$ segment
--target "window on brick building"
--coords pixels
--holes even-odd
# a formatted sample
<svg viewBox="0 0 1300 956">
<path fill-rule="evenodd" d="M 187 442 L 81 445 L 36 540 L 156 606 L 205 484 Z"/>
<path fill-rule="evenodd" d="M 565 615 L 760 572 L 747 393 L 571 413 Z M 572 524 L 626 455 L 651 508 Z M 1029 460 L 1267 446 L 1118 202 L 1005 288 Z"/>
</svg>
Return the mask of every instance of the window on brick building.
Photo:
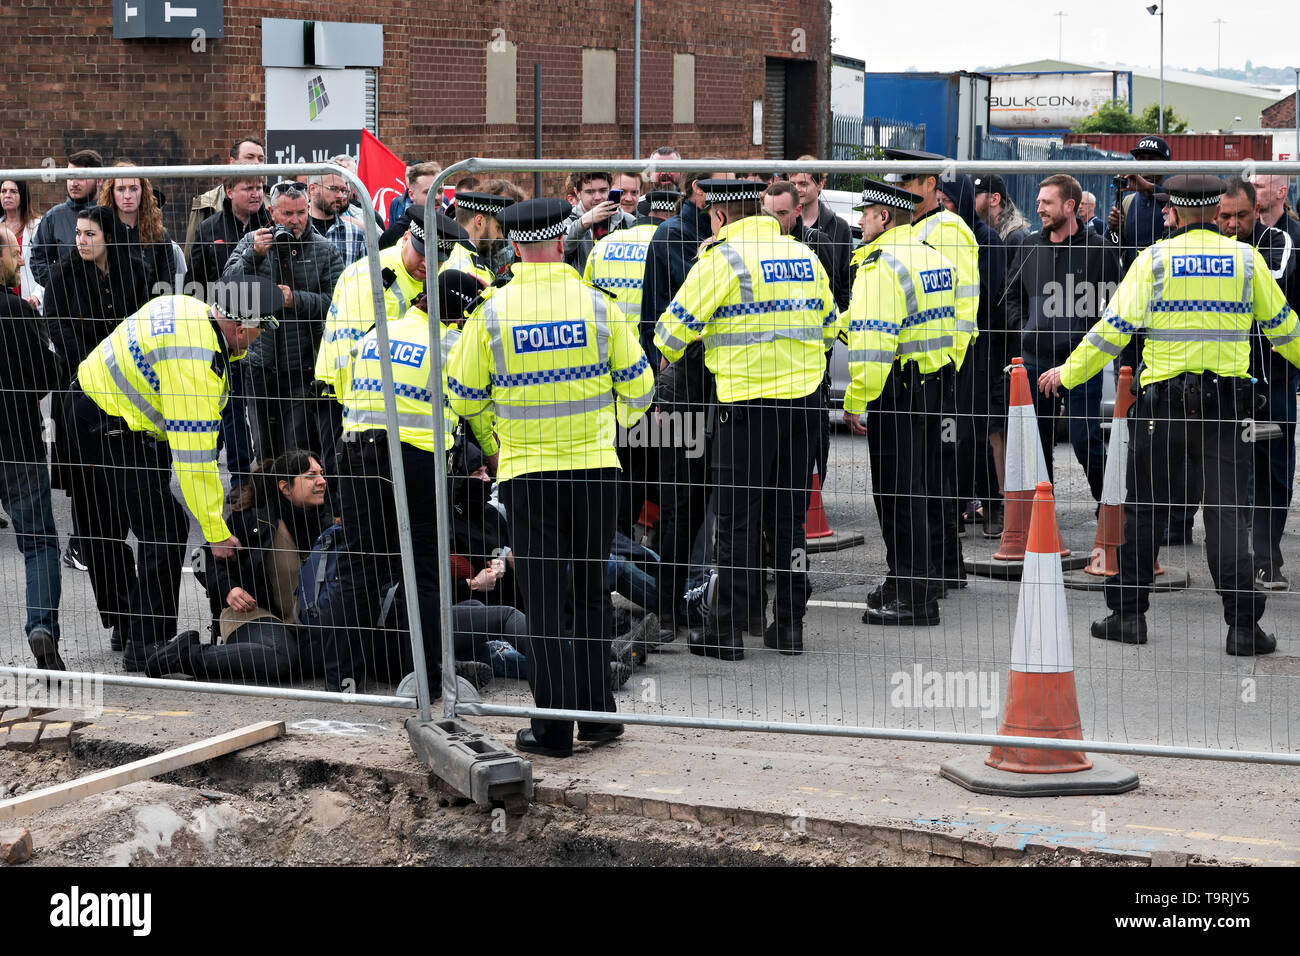
<svg viewBox="0 0 1300 956">
<path fill-rule="evenodd" d="M 514 124 L 518 121 L 516 115 L 517 99 L 517 44 L 495 39 L 488 47 L 486 63 L 486 124 Z"/>
<path fill-rule="evenodd" d="M 673 64 L 673 124 L 695 124 L 695 58 L 693 54 L 675 54 Z"/>
<path fill-rule="evenodd" d="M 615 96 L 616 88 L 616 50 L 584 48 L 582 52 L 583 76 L 582 123 L 587 124 L 611 124 L 616 122 Z"/>
</svg>

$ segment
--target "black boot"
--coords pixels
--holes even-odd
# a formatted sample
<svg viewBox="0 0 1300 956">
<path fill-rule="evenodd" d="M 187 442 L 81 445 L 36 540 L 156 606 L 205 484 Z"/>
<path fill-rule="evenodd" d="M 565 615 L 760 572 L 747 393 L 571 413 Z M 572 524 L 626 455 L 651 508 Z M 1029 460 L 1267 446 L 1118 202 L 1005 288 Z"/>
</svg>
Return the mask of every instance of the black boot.
<svg viewBox="0 0 1300 956">
<path fill-rule="evenodd" d="M 1147 644 L 1147 628 L 1144 614 L 1123 616 L 1117 611 L 1113 611 L 1107 617 L 1093 622 L 1090 630 L 1093 637 L 1129 644 Z"/>
<path fill-rule="evenodd" d="M 803 634 L 801 625 L 781 625 L 774 622 L 764 631 L 764 644 L 767 648 L 777 650 L 783 655 L 790 656 L 803 654 Z"/>
<path fill-rule="evenodd" d="M 168 642 L 157 646 L 146 659 L 144 667 L 146 675 L 152 678 L 160 678 L 169 674 L 181 674 L 193 676 L 191 654 L 201 646 L 199 631 L 190 630 L 179 634 Z"/>
<path fill-rule="evenodd" d="M 691 653 L 698 655 L 712 657 L 726 661 L 737 661 L 744 659 L 744 646 L 742 637 L 738 634 L 721 635 L 711 631 L 698 632 L 692 631 L 688 639 L 688 646 Z"/>
<path fill-rule="evenodd" d="M 897 599 L 879 608 L 868 607 L 862 618 L 863 623 L 890 626 L 932 626 L 940 623 L 939 607 L 937 600 L 932 599 L 913 604 Z"/>
<path fill-rule="evenodd" d="M 1226 640 L 1226 653 L 1233 656 L 1252 656 L 1273 653 L 1276 649 L 1276 637 L 1268 634 L 1256 623 L 1252 626 L 1234 626 L 1229 628 Z"/>
</svg>

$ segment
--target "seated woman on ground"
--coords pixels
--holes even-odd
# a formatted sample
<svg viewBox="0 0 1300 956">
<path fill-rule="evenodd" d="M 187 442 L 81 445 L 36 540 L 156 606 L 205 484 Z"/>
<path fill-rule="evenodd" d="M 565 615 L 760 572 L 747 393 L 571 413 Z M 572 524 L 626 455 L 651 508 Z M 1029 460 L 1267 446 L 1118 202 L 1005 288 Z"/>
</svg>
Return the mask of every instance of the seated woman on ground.
<svg viewBox="0 0 1300 956">
<path fill-rule="evenodd" d="M 214 609 L 214 643 L 203 645 L 198 631 L 186 631 L 159 649 L 147 663 L 147 674 L 152 677 L 178 673 L 201 679 L 282 685 L 300 677 L 300 635 L 295 626 L 295 592 L 299 571 L 319 535 L 335 521 L 325 503 L 327 484 L 320 462 L 308 451 L 292 450 L 262 464 L 245 487 L 229 518 L 230 529 L 243 545 L 229 561 L 217 561 L 207 554 L 207 587 L 221 610 Z"/>
</svg>

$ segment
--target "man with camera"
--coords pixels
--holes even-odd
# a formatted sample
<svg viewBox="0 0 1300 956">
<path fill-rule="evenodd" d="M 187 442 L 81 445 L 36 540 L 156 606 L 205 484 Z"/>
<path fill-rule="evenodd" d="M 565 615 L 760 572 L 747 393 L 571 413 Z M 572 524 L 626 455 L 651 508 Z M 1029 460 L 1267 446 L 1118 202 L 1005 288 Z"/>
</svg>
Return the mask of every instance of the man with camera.
<svg viewBox="0 0 1300 956">
<path fill-rule="evenodd" d="M 241 239 L 226 264 L 223 279 L 259 274 L 277 284 L 283 297 L 284 314 L 280 327 L 260 340 L 250 354 L 259 458 L 274 457 L 291 448 L 306 448 L 322 454 L 309 401 L 314 363 L 333 289 L 345 265 L 335 244 L 309 227 L 307 187 L 303 184 L 286 180 L 271 187 L 270 195 L 272 226 L 254 230 Z"/>
<path fill-rule="evenodd" d="M 1152 244 L 1167 237 L 1169 231 L 1164 224 L 1162 203 L 1155 198 L 1164 176 L 1134 174 L 1126 176 L 1115 176 L 1113 183 L 1117 194 L 1116 203 L 1108 214 L 1109 240 L 1120 249 L 1123 268 L 1127 270 L 1139 253 Z M 1171 151 L 1165 140 L 1158 136 L 1144 136 L 1130 152 L 1136 161 L 1171 161 Z"/>
</svg>

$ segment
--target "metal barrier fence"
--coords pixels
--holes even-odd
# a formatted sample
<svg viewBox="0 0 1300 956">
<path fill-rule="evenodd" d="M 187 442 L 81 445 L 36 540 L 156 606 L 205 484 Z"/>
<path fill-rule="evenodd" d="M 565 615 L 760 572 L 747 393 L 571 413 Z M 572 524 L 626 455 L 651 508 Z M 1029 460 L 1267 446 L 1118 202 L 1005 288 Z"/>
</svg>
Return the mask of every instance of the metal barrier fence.
<svg viewBox="0 0 1300 956">
<path fill-rule="evenodd" d="M 866 121 L 861 115 L 847 114 L 835 114 L 832 119 L 831 159 L 837 161 L 852 161 L 875 157 L 879 148 L 925 149 L 925 124 L 915 125 L 899 121 L 872 117 Z M 855 190 L 860 188 L 861 177 L 841 174 L 828 178 L 827 188 Z"/>
<path fill-rule="evenodd" d="M 1094 161 L 1100 163 L 1110 160 L 1126 162 L 1131 159 L 1128 155 L 1101 150 L 1082 144 L 1064 145 L 1030 137 L 996 137 L 987 135 L 979 138 L 977 145 L 979 159 L 985 162 L 987 170 L 997 173 L 1004 161 L 1017 160 L 1058 162 L 1063 161 Z M 1010 197 L 1020 211 L 1032 224 L 1036 224 L 1038 184 L 1042 177 L 1034 175 L 1012 175 L 1005 178 Z M 1077 175 L 1082 191 L 1090 192 L 1096 197 L 1098 216 L 1114 202 L 1115 192 L 1111 175 L 1103 173 Z"/>
<path fill-rule="evenodd" d="M 703 437 L 718 409 L 664 411 L 653 424 L 601 432 L 633 464 L 674 452 L 685 476 L 623 481 L 613 523 L 631 539 L 617 554 L 588 558 L 586 570 L 621 596 L 621 628 L 625 660 L 598 662 L 614 685 L 621 722 L 1049 748 L 1048 741 L 995 734 L 1020 586 L 1015 582 L 975 577 L 945 601 L 939 626 L 884 628 L 859 624 L 866 590 L 883 571 L 885 545 L 872 509 L 873 480 L 865 440 L 840 428 L 829 437 L 828 464 L 819 469 L 826 517 L 838 533 L 862 532 L 867 542 L 844 551 L 809 551 L 796 559 L 810 572 L 812 590 L 800 657 L 766 651 L 755 625 L 743 661 L 723 662 L 686 653 L 688 623 L 676 641 L 646 652 L 660 637 L 643 611 L 668 606 L 687 617 L 719 599 L 710 586 L 713 537 L 705 532 L 679 569 L 688 586 L 662 600 L 648 594 L 662 579 L 657 553 L 639 546 L 654 515 L 639 504 L 670 484 L 708 500 L 720 486 L 689 469 L 713 456 Z M 469 570 L 468 592 L 491 608 L 527 604 L 519 562 L 533 557 L 509 537 L 513 524 L 498 506 L 517 492 L 491 494 L 485 466 L 447 479 L 443 429 L 432 427 L 432 453 L 407 470 L 394 377 L 395 345 L 389 338 L 376 224 L 364 222 L 371 302 L 351 301 L 330 289 L 334 305 L 374 318 L 374 354 L 389 470 L 375 457 L 344 468 L 350 487 L 331 486 L 330 495 L 363 508 L 383 528 L 352 553 L 379 579 L 365 582 L 366 600 L 384 609 L 396 578 L 410 596 L 437 580 L 440 668 L 423 652 L 435 632 L 430 603 L 399 599 L 407 620 L 383 627 L 363 618 L 348 621 L 362 644 L 380 648 L 412 673 L 422 723 L 432 720 L 431 676 L 439 680 L 445 718 L 486 715 L 601 721 L 607 711 L 539 708 L 518 676 L 529 666 L 536 677 L 550 654 L 531 654 L 539 625 L 506 628 L 475 611 L 467 624 L 456 593 L 462 569 Z M 1071 591 L 1070 610 L 1086 750 L 1300 764 L 1295 676 L 1285 652 L 1269 658 L 1223 658 L 1216 597 L 1198 548 L 1177 555 L 1191 569 L 1192 583 L 1176 600 L 1157 596 L 1151 610 L 1152 644 L 1136 648 L 1090 639 L 1086 624 L 1103 609 L 1099 598 Z M 95 599 L 75 573 L 63 573 L 65 594 L 76 593 L 87 617 L 73 622 L 63 601 L 68 674 L 111 685 L 410 707 L 410 697 L 237 682 L 242 670 L 222 680 L 169 681 L 121 674 L 89 609 Z M 1061 534 L 1075 551 L 1089 551 L 1093 533 L 1093 497 L 1067 449 L 1055 455 Z M 1006 175 L 1236 172 L 1240 164 L 1146 163 L 1006 162 L 996 170 Z M 643 161 L 470 159 L 446 169 L 430 192 L 464 174 L 646 169 Z M 821 170 L 832 174 L 877 175 L 891 170 L 890 162 L 785 163 L 664 161 L 655 168 L 675 172 L 734 170 L 737 174 Z M 565 578 L 584 566 L 541 559 L 552 603 L 543 615 L 561 642 L 570 638 Z M 464 700 L 455 674 L 479 654 L 478 663 L 504 673 L 487 701 Z M 341 177 L 369 204 L 364 186 L 345 170 L 323 164 L 238 167 L 241 175 L 329 174 Z M 296 408 L 334 409 L 330 395 L 254 391 L 253 402 L 286 412 Z M 193 581 L 184 584 L 178 628 L 202 629 L 214 607 Z M 232 166 L 130 168 L 136 178 L 229 176 Z M 990 166 L 980 162 L 908 164 L 948 180 Z M 0 179 L 60 181 L 76 178 L 76 170 L 0 170 Z M 934 413 L 958 429 L 978 423 L 982 411 L 959 406 Z M 429 343 L 443 341 L 442 302 L 432 295 L 427 304 Z M 763 573 L 759 554 L 726 568 L 731 579 Z M 447 354 L 430 347 L 429 383 L 444 377 Z M 12 633 L 32 601 L 4 603 Z M 1296 175 L 1295 163 L 1256 163 L 1254 172 Z M 965 545 L 972 558 L 987 559 L 994 546 L 971 536 Z M 56 675 L 27 667 L 8 666 L 0 674 L 26 678 Z M 1288 595 L 1273 595 L 1269 620 L 1283 622 Z M 331 625 L 307 628 L 299 644 L 317 645 Z M 543 513 L 559 487 L 542 485 Z M 561 646 L 556 667 L 567 668 L 573 652 Z M 59 540 L 72 529 L 56 507 Z M 343 677 L 361 677 L 365 664 L 341 670 Z M 781 490 L 799 496 L 807 491 L 794 481 Z M 494 538 L 473 513 L 495 521 Z M 710 520 L 701 510 L 690 522 L 705 528 Z M 354 330 L 348 341 L 362 342 L 367 330 Z M 242 424 L 256 433 L 255 412 Z M 437 227 L 425 221 L 430 247 Z M 390 668 L 375 683 L 400 676 Z"/>
<path fill-rule="evenodd" d="M 619 684 L 619 665 L 588 645 L 598 620 L 588 602 L 593 590 L 618 590 L 622 637 L 655 644 L 666 621 L 651 622 L 647 612 L 669 608 L 682 615 L 677 640 L 640 652 L 631 681 L 614 692 L 616 707 L 539 707 L 523 683 L 500 688 L 483 701 L 461 701 L 449 679 L 456 656 L 449 637 L 452 596 L 442 589 L 443 718 L 492 716 L 849 736 L 1050 749 L 1059 742 L 996 732 L 1022 584 L 1006 575 L 926 578 L 925 586 L 949 585 L 938 626 L 885 627 L 859 624 L 868 592 L 899 542 L 883 541 L 870 496 L 880 492 L 864 440 L 839 427 L 831 434 L 821 490 L 824 515 L 837 535 L 864 533 L 865 543 L 843 551 L 808 549 L 793 556 L 792 571 L 808 570 L 811 584 L 801 655 L 782 655 L 764 642 L 784 597 L 768 609 L 763 555 L 752 551 L 730 569 L 710 548 L 735 550 L 737 499 L 754 484 L 798 498 L 807 487 L 753 474 L 694 441 L 701 432 L 669 411 L 660 380 L 659 419 L 638 434 L 635 426 L 611 431 L 626 466 L 641 454 L 677 457 L 674 470 L 654 478 L 637 472 L 604 486 L 605 476 L 585 475 L 577 487 L 543 471 L 533 500 L 522 489 L 500 494 L 504 502 L 542 501 L 559 510 L 564 496 L 576 497 L 585 518 L 557 528 L 512 512 L 506 524 L 528 537 L 508 555 L 537 656 L 529 656 L 530 678 L 558 700 L 584 686 L 598 699 L 597 680 L 607 663 Z M 1149 613 L 1151 643 L 1138 645 L 1090 638 L 1089 621 L 1106 613 L 1100 594 L 1069 590 L 1067 604 L 1084 737 L 1077 748 L 1095 752 L 1300 764 L 1300 712 L 1292 663 L 1295 637 L 1286 633 L 1291 595 L 1271 592 L 1267 623 L 1283 629 L 1277 656 L 1226 657 L 1220 602 L 1204 562 L 1202 525 L 1196 524 L 1196 546 L 1162 551 L 1161 560 L 1188 566 L 1191 584 L 1175 595 L 1156 594 Z M 690 619 L 704 594 L 715 609 L 726 599 L 708 586 L 715 570 L 734 585 L 745 577 L 756 601 L 727 611 L 744 637 L 743 658 L 729 661 L 686 652 L 687 632 L 709 618 Z M 511 308 L 522 322 L 541 322 L 557 300 L 528 300 L 536 286 L 525 283 L 494 292 L 491 329 L 476 341 L 484 362 L 505 361 L 462 389 L 505 387 L 521 374 L 498 348 L 511 329 Z M 679 545 L 672 546 L 688 588 L 665 597 L 646 592 L 666 579 L 659 554 L 639 548 L 655 518 L 641 498 L 672 488 L 696 538 L 688 559 Z M 1097 504 L 1069 447 L 1055 451 L 1056 503 L 1063 540 L 1075 556 L 1093 557 Z M 1018 175 L 1209 172 L 1296 175 L 1299 164 L 1017 162 L 999 163 L 996 172 Z M 642 161 L 470 159 L 446 168 L 433 187 L 466 175 L 605 170 L 645 172 Z M 596 523 L 604 539 L 604 496 L 618 497 L 614 524 L 631 539 L 610 555 L 568 546 Z M 770 174 L 773 162 L 656 162 L 655 171 Z M 820 170 L 831 174 L 880 175 L 898 167 L 888 162 L 775 164 L 779 173 Z M 950 183 L 989 166 L 988 162 L 937 162 L 907 164 Z M 974 519 L 964 545 L 967 567 L 990 564 L 998 542 L 982 539 Z M 769 511 L 743 512 L 783 541 L 791 505 L 779 498 Z M 986 413 L 960 403 L 932 413 L 956 434 Z M 698 508 L 709 499 L 729 515 L 731 540 L 699 530 L 713 519 Z M 804 455 L 807 436 L 788 430 L 758 438 Z M 732 479 L 689 477 L 691 454 L 697 453 Z M 724 404 L 701 409 L 700 429 L 719 420 L 738 411 Z M 943 464 L 963 496 L 976 497 L 956 465 Z M 476 367 L 453 350 L 451 377 Z M 1098 318 L 1111 289 L 1081 306 Z M 690 325 L 691 302 L 668 311 Z M 683 507 L 680 495 L 694 487 L 702 500 Z M 1000 366 L 986 365 L 989 387 L 1001 378 Z M 766 568 L 781 590 L 786 569 Z M 571 305 L 575 318 L 588 300 L 584 292 Z M 1031 608 L 1040 594 L 1032 583 L 1026 590 Z M 450 541 L 450 525 L 439 530 L 439 543 Z M 640 314 L 643 332 L 657 317 Z M 613 295 L 630 284 L 607 283 Z M 620 367 L 610 351 L 605 367 Z"/>
<path fill-rule="evenodd" d="M 295 625 L 295 573 L 312 547 L 319 513 L 314 475 L 328 471 L 327 448 L 313 436 L 289 442 L 307 451 L 292 471 L 260 483 L 256 461 L 286 452 L 287 419 L 329 421 L 333 400 L 311 387 L 314 358 L 341 265 L 334 245 L 312 245 L 304 185 L 278 189 L 279 214 L 268 214 L 260 202 L 264 177 L 337 176 L 370 208 L 370 196 L 357 176 L 334 165 L 313 164 L 108 167 L 91 174 L 104 179 L 100 219 L 61 207 L 61 228 L 51 230 L 60 245 L 24 246 L 26 260 L 45 259 L 50 276 L 34 303 L 44 308 L 43 341 L 58 358 L 55 385 L 41 384 L 44 445 L 33 458 L 16 435 L 27 425 L 18 411 L 5 458 L 4 503 L 26 558 L 27 595 L 21 585 L 24 572 L 6 560 L 8 635 L 47 633 L 55 642 L 28 647 L 6 638 L 0 688 L 7 703 L 24 703 L 28 694 L 59 696 L 59 687 L 137 687 L 412 709 L 416 694 L 364 693 L 347 668 L 334 690 L 320 690 L 308 662 L 330 628 L 308 613 Z M 263 356 L 262 369 L 241 375 L 249 364 L 235 354 L 235 342 L 218 329 L 221 346 L 153 346 L 152 336 L 175 333 L 187 306 L 156 297 L 183 294 L 208 302 L 216 284 L 261 270 L 286 291 L 281 326 L 252 344 L 244 358 Z M 227 198 L 231 235 L 219 227 L 186 258 L 160 227 L 151 183 L 223 182 L 234 174 L 240 217 Z M 212 357 L 211 378 L 223 401 L 224 483 L 262 490 L 244 498 L 251 536 L 231 560 L 215 559 L 203 531 L 237 523 L 224 487 L 215 485 L 215 453 L 173 439 L 188 432 L 210 437 L 212 412 L 175 369 L 201 352 Z M 363 328 L 373 327 L 380 354 L 390 354 L 376 223 L 368 216 L 352 236 L 355 252 L 368 259 L 369 294 L 346 304 Z M 398 580 L 415 581 L 408 509 L 394 509 L 390 538 L 375 544 Z M 185 680 L 141 676 L 148 638 L 193 630 L 201 635 L 158 672 L 202 678 Z M 149 437 L 122 427 L 123 419 L 76 405 L 78 393 L 110 391 L 153 424 Z M 376 420 L 387 427 L 387 455 L 401 461 L 391 361 L 380 363 Z M 0 181 L 59 183 L 85 178 L 85 169 L 0 170 Z M 19 401 L 33 374 L 10 352 L 3 387 L 11 403 Z M 121 363 L 132 362 L 167 413 L 152 412 L 145 397 L 132 398 Z M 415 682 L 427 683 L 417 613 L 408 624 Z M 296 346 L 305 357 L 283 368 L 293 387 L 268 385 L 277 355 Z M 400 467 L 382 478 L 382 497 L 405 502 L 405 473 Z M 78 365 L 102 360 L 112 385 L 77 381 Z M 68 670 L 45 670 L 24 665 L 37 650 L 57 651 Z M 19 329 L 15 315 L 9 345 L 39 336 Z M 153 488 L 155 497 L 126 500 L 126 488 Z M 82 454 L 93 442 L 105 455 L 97 466 Z M 286 423 L 277 442 L 264 425 L 278 418 Z M 113 346 L 105 339 L 121 322 L 127 337 Z M 89 429 L 78 408 L 105 425 Z M 55 488 L 51 494 L 47 454 L 52 451 Z M 115 654 L 123 640 L 132 670 Z M 236 242 L 249 229 L 249 246 Z M 265 225 L 261 240 L 250 232 Z"/>
</svg>

